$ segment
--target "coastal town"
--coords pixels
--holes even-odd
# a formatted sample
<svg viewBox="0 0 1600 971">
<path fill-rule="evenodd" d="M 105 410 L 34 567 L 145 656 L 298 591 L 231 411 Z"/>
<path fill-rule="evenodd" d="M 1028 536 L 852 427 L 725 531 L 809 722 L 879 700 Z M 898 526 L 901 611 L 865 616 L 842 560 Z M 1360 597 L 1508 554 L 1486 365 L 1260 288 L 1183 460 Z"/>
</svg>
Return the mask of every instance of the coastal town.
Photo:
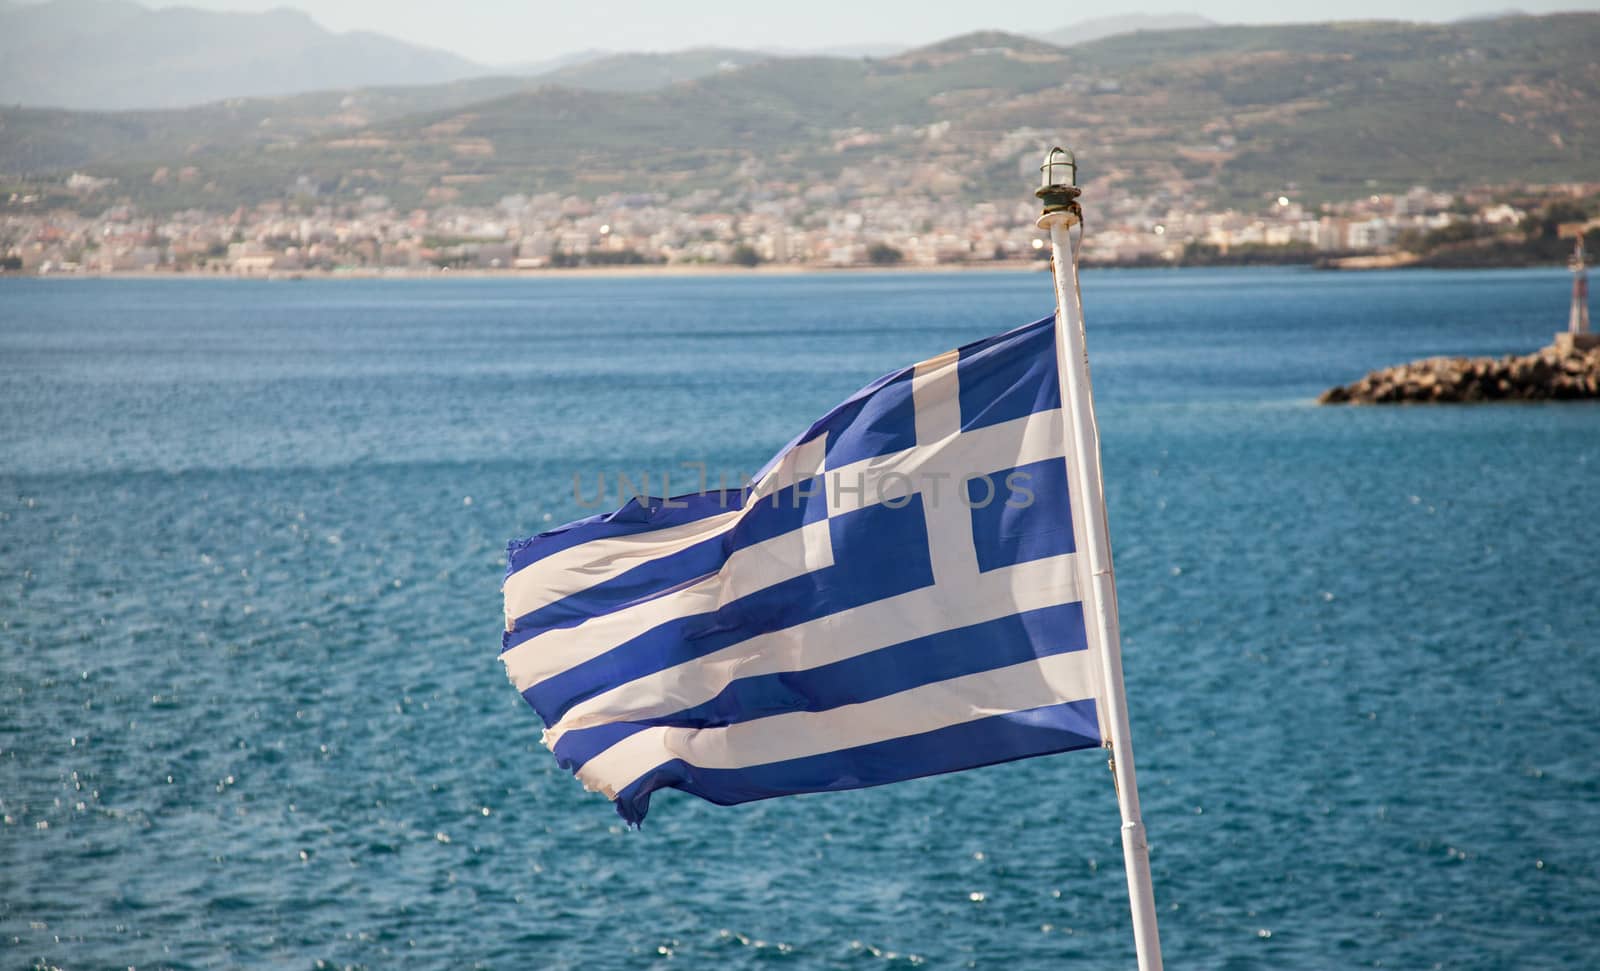
<svg viewBox="0 0 1600 971">
<path fill-rule="evenodd" d="M 1028 190 L 1052 144 L 1082 151 L 1086 264 L 1120 266 L 1299 263 L 1335 267 L 1546 265 L 1563 260 L 1572 234 L 1594 230 L 1600 201 L 1576 78 L 1586 77 L 1593 18 L 1573 15 L 1432 27 L 1370 24 L 1333 31 L 1287 27 L 1172 33 L 1175 53 L 1132 39 L 1074 48 L 989 29 L 875 58 L 760 57 L 701 63 L 692 73 L 623 84 L 658 55 L 617 55 L 590 77 L 483 77 L 470 84 L 343 88 L 198 103 L 160 114 L 0 110 L 0 267 L 17 274 L 403 275 L 756 267 L 800 269 L 1027 265 L 1048 255 Z M 1394 84 L 1423 52 L 1438 76 L 1426 92 Z M 1534 57 L 1567 67 L 1530 76 L 1518 66 Z"/>
<path fill-rule="evenodd" d="M 0 268 L 19 274 L 410 275 L 456 272 L 530 272 L 591 267 L 948 267 L 1023 264 L 1049 255 L 1029 201 L 936 203 L 930 195 L 907 199 L 885 185 L 818 184 L 801 191 L 700 190 L 676 196 L 616 192 L 592 198 L 560 194 L 506 195 L 490 206 L 445 203 L 404 210 L 382 194 L 326 199 L 309 179 L 286 186 L 281 199 L 226 211 L 198 208 L 158 214 L 117 199 L 115 183 L 75 172 L 63 182 L 76 205 L 44 207 L 26 194 L 0 200 Z M 1165 265 L 1231 263 L 1310 263 L 1349 268 L 1405 266 L 1442 247 L 1467 256 L 1468 265 L 1496 262 L 1471 256 L 1497 244 L 1502 255 L 1556 223 L 1586 232 L 1587 207 L 1600 193 L 1600 182 L 1480 187 L 1454 193 L 1423 187 L 1332 203 L 1304 203 L 1291 187 L 1251 208 L 1191 209 L 1173 192 L 1138 194 L 1115 187 L 1085 187 L 1097 210 L 1084 242 L 1084 262 L 1093 265 Z M 159 170 L 152 178 L 181 181 L 198 178 L 193 170 Z M 96 212 L 98 197 L 111 203 Z"/>
</svg>

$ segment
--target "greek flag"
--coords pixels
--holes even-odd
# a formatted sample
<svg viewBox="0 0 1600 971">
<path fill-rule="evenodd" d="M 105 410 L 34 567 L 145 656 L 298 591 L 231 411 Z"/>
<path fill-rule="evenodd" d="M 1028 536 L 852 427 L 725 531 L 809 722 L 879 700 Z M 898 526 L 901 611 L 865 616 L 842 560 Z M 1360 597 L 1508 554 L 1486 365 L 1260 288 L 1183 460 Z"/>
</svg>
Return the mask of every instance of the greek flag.
<svg viewBox="0 0 1600 971">
<path fill-rule="evenodd" d="M 725 805 L 789 794 L 865 787 L 1101 744 L 1104 688 L 1098 653 L 1088 650 L 1071 494 L 1053 317 L 888 374 L 839 405 L 782 450 L 744 489 L 632 500 L 616 511 L 509 544 L 502 659 L 510 679 L 547 725 L 543 742 L 587 788 L 604 794 L 630 824 L 644 819 L 652 792 L 670 786 Z"/>
</svg>

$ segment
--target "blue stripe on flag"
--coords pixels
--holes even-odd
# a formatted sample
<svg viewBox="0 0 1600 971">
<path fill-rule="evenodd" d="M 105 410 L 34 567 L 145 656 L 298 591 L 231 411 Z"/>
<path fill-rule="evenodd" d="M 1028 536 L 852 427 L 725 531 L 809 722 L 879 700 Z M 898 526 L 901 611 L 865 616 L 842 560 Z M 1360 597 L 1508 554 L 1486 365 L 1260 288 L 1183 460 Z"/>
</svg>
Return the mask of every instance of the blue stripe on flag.
<svg viewBox="0 0 1600 971">
<path fill-rule="evenodd" d="M 753 499 L 728 538 L 728 553 L 757 544 L 827 518 L 828 508 L 825 476 L 817 476 L 804 479 L 759 499 Z"/>
<path fill-rule="evenodd" d="M 1069 511 L 1069 496 L 1065 459 L 1056 458 L 1028 464 L 967 480 L 966 488 L 980 573 L 1037 559 L 1074 552 L 1075 544 Z"/>
<path fill-rule="evenodd" d="M 668 716 L 567 731 L 553 749 L 562 766 L 573 770 L 628 735 L 653 725 L 711 728 L 794 711 L 819 711 L 876 699 L 926 684 L 1088 648 L 1081 603 L 1076 602 L 1020 613 L 911 640 L 810 669 L 776 673 L 735 680 L 713 700 Z"/>
<path fill-rule="evenodd" d="M 672 497 L 670 505 L 662 498 L 633 498 L 620 509 L 573 522 L 523 540 L 508 543 L 508 576 L 539 560 L 566 549 L 595 540 L 637 534 L 689 523 L 741 509 L 743 494 L 737 490 L 715 491 Z"/>
<path fill-rule="evenodd" d="M 909 369 L 895 375 L 871 395 L 852 400 L 831 413 L 822 425 L 827 429 L 826 452 L 826 468 L 832 470 L 851 464 L 862 459 L 886 455 L 912 448 L 916 445 L 915 412 L 912 393 L 912 373 Z"/>
<path fill-rule="evenodd" d="M 960 348 L 958 372 L 961 425 L 963 432 L 990 426 L 1061 406 L 1052 317 L 1035 322 L 1004 335 Z"/>
<path fill-rule="evenodd" d="M 729 805 L 791 794 L 860 788 L 1101 745 L 1095 701 L 1087 699 L 988 717 L 924 733 L 818 755 L 739 769 L 704 769 L 677 759 L 657 767 L 620 790 L 615 801 L 618 811 L 630 823 L 639 824 L 647 811 L 650 793 L 665 787 L 683 788 L 716 804 Z"/>
</svg>

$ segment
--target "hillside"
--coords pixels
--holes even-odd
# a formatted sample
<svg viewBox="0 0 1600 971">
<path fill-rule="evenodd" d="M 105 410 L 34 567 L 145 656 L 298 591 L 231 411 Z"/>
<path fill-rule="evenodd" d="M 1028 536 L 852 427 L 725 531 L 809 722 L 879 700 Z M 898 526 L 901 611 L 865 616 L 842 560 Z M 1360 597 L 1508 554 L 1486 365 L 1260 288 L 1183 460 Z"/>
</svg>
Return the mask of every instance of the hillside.
<svg viewBox="0 0 1600 971">
<path fill-rule="evenodd" d="M 649 91 L 731 70 L 772 59 L 773 55 L 761 52 L 722 48 L 698 48 L 683 51 L 664 53 L 620 53 L 601 56 L 538 74 L 537 81 L 542 84 L 599 91 Z"/>
<path fill-rule="evenodd" d="M 403 205 L 494 200 L 510 192 L 557 191 L 587 194 L 641 186 L 671 194 L 696 188 L 856 181 L 901 172 L 912 192 L 1009 199 L 1047 141 L 1061 139 L 1078 147 L 1090 186 L 1220 201 L 1253 200 L 1296 186 L 1307 199 L 1344 198 L 1422 183 L 1446 189 L 1486 181 L 1592 179 L 1600 147 L 1599 14 L 1571 14 L 1440 25 L 1373 23 L 1140 32 L 1066 48 L 1000 33 L 968 35 L 880 60 L 797 58 L 763 61 L 653 91 L 586 91 L 516 84 L 470 103 L 441 99 L 429 110 L 400 116 L 374 111 L 369 122 L 320 133 L 313 124 L 273 141 L 271 149 L 229 147 L 229 139 L 182 133 L 217 131 L 216 106 L 154 118 L 0 114 L 0 166 L 16 172 L 53 157 L 46 143 L 66 129 L 95 128 L 101 160 L 87 170 L 118 180 L 116 193 L 146 206 L 195 205 L 194 187 L 150 181 L 157 166 L 192 165 L 210 198 L 248 203 L 282 196 L 285 185 L 312 183 L 334 198 L 379 191 Z M 260 108 L 249 101 L 235 109 L 240 137 Z M 24 156 L 10 132 L 29 130 Z"/>
<path fill-rule="evenodd" d="M 179 6 L 153 10 L 127 0 L 55 0 L 42 4 L 0 3 L 0 102 L 20 105 L 107 109 L 170 108 L 227 99 L 395 84 L 434 84 L 488 73 L 484 68 L 456 55 L 365 32 L 332 33 L 301 12 L 280 7 L 263 13 L 214 12 Z"/>
</svg>

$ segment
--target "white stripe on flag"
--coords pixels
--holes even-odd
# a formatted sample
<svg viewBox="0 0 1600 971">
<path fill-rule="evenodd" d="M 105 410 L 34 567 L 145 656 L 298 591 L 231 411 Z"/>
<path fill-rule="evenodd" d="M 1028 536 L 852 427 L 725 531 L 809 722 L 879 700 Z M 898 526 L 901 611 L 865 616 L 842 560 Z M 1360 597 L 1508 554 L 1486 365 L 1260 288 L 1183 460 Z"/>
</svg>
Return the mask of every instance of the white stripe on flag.
<svg viewBox="0 0 1600 971">
<path fill-rule="evenodd" d="M 563 671 L 601 655 L 662 624 L 677 618 L 712 612 L 728 602 L 785 581 L 834 564 L 827 520 L 822 520 L 734 552 L 719 574 L 644 602 L 587 620 L 575 626 L 547 630 L 502 653 L 501 659 L 519 692 Z"/>
<path fill-rule="evenodd" d="M 926 685 L 878 699 L 819 712 L 793 712 L 712 729 L 651 728 L 630 736 L 586 763 L 576 774 L 585 785 L 615 799 L 617 792 L 661 764 L 677 758 L 706 769 L 738 769 L 827 753 L 924 733 L 1004 714 L 1098 696 L 1095 668 L 1087 651 L 1078 651 Z"/>
<path fill-rule="evenodd" d="M 544 735 L 546 745 L 553 747 L 565 732 L 620 720 L 639 721 L 668 715 L 712 700 L 736 679 L 815 668 L 925 636 L 1006 617 L 1021 612 L 1078 601 L 1075 554 L 1063 554 L 979 574 L 972 584 L 948 588 L 928 587 L 814 619 L 783 630 L 760 635 L 698 659 L 622 684 L 576 705 Z"/>
<path fill-rule="evenodd" d="M 803 480 L 820 475 L 823 471 L 826 459 L 826 435 L 820 435 L 815 438 L 797 445 L 785 452 L 750 490 L 747 505 L 752 505 L 757 501 Z"/>
<path fill-rule="evenodd" d="M 729 530 L 737 523 L 743 511 L 733 508 L 728 512 L 676 526 L 629 535 L 597 540 L 571 547 L 534 562 L 510 575 L 503 584 L 507 617 L 512 620 L 571 595 L 588 589 L 638 566 L 681 551 Z"/>
<path fill-rule="evenodd" d="M 960 405 L 958 371 L 959 351 L 953 350 L 915 365 L 912 381 L 916 442 L 919 447 L 933 446 L 960 433 Z"/>
</svg>

